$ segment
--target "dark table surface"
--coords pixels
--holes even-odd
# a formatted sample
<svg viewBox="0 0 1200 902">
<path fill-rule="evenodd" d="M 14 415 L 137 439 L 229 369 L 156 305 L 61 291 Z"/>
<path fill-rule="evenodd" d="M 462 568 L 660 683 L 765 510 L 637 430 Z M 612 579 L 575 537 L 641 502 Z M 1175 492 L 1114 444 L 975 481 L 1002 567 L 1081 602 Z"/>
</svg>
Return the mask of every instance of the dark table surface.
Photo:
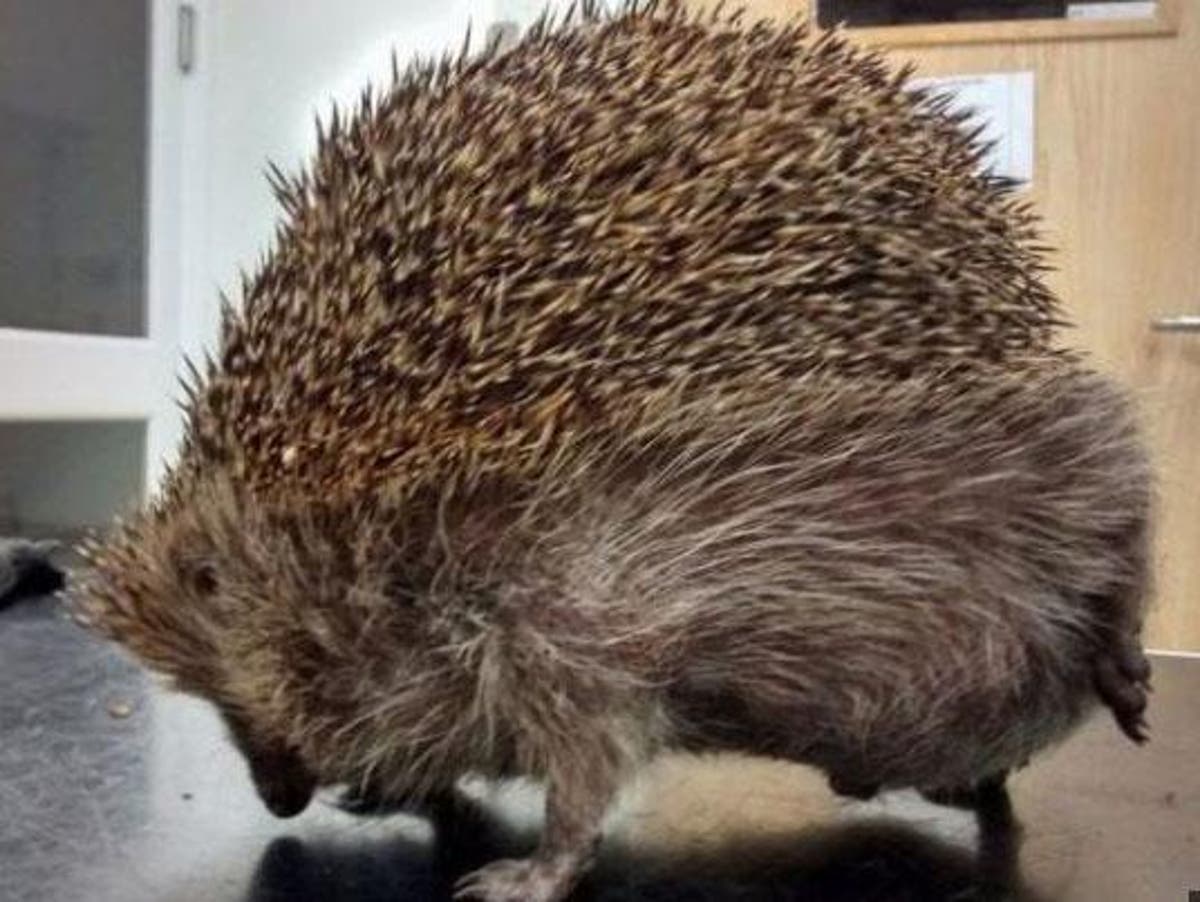
<svg viewBox="0 0 1200 902">
<path fill-rule="evenodd" d="M 199 702 L 163 693 L 126 660 L 70 623 L 50 600 L 35 600 L 0 613 L 0 900 L 106 902 L 441 899 L 458 873 L 529 842 L 538 804 L 531 787 L 466 787 L 480 813 L 464 820 L 447 842 L 433 843 L 430 825 L 415 816 L 353 817 L 318 799 L 300 818 L 278 822 L 261 808 L 241 763 L 209 710 Z M 976 886 L 975 825 L 968 813 L 931 805 L 903 792 L 867 804 L 831 798 L 818 776 L 798 766 L 743 759 L 664 760 L 614 810 L 599 870 L 578 892 L 579 899 L 896 900 L 970 899 Z M 1200 885 L 1200 660 L 1157 656 L 1150 745 L 1134 748 L 1103 715 L 1011 780 L 1023 838 L 1012 898 L 1035 900 L 1183 900 Z"/>
</svg>

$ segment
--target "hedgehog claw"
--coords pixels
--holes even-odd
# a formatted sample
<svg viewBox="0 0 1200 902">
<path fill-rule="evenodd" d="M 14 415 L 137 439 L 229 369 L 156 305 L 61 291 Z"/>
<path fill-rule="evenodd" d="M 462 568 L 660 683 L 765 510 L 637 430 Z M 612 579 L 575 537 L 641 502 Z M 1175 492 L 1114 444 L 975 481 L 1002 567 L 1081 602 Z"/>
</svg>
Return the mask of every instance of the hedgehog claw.
<svg viewBox="0 0 1200 902">
<path fill-rule="evenodd" d="M 1096 691 L 1104 703 L 1110 708 L 1119 727 L 1133 741 L 1140 744 L 1148 740 L 1148 730 L 1144 715 L 1148 702 L 1147 694 L 1149 673 L 1149 663 L 1138 660 L 1144 657 L 1138 649 L 1132 654 L 1128 648 L 1119 647 L 1115 651 L 1097 658 L 1093 666 L 1093 678 Z"/>
<path fill-rule="evenodd" d="M 481 902 L 559 902 L 566 897 L 573 881 L 571 869 L 563 869 L 558 861 L 535 858 L 496 861 L 465 876 L 456 883 L 453 899 L 458 900 L 477 900 Z"/>
</svg>

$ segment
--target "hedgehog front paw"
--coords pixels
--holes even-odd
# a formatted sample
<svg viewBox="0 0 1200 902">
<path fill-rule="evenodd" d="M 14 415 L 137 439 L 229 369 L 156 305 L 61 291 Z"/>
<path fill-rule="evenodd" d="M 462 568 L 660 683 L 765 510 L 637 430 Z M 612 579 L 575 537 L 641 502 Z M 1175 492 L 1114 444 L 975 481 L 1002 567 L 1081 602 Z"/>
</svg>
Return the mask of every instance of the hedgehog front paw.
<svg viewBox="0 0 1200 902">
<path fill-rule="evenodd" d="M 568 897 L 576 876 L 575 870 L 568 862 L 536 858 L 495 861 L 462 878 L 456 885 L 455 899 L 483 902 L 561 902 Z"/>
</svg>

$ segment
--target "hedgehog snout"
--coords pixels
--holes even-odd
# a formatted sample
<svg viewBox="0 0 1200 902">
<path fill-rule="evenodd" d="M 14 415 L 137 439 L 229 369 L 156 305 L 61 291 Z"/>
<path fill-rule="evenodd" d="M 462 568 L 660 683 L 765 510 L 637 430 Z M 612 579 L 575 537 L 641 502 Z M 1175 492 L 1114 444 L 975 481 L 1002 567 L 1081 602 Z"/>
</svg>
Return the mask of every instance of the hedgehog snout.
<svg viewBox="0 0 1200 902">
<path fill-rule="evenodd" d="M 255 735 L 240 718 L 225 714 L 225 718 L 234 742 L 244 757 L 257 793 L 266 808 L 277 817 L 286 818 L 298 815 L 307 807 L 317 787 L 317 779 L 297 752 L 281 742 L 265 740 Z"/>
<path fill-rule="evenodd" d="M 316 787 L 315 779 L 294 755 L 285 754 L 258 761 L 248 761 L 257 792 L 265 806 L 275 817 L 288 818 L 299 814 L 308 806 Z"/>
</svg>

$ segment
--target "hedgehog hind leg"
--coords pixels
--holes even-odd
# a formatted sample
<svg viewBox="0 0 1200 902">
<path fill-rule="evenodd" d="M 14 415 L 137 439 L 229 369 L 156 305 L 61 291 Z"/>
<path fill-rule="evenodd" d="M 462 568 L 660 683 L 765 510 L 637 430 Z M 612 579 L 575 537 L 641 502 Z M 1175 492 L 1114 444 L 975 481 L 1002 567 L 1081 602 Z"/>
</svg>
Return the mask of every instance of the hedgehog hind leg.
<svg viewBox="0 0 1200 902">
<path fill-rule="evenodd" d="M 1138 640 L 1132 633 L 1120 633 L 1109 641 L 1106 648 L 1097 655 L 1092 664 L 1093 685 L 1098 696 L 1110 710 L 1120 729 L 1136 743 L 1144 743 L 1148 737 L 1145 716 L 1150 688 L 1151 666 Z"/>
<path fill-rule="evenodd" d="M 1021 828 L 1014 814 L 1005 774 L 999 774 L 967 787 L 957 787 L 921 791 L 922 796 L 933 803 L 973 811 L 979 832 L 977 863 L 978 899 L 1010 899 L 1011 890 L 1017 879 Z"/>
<path fill-rule="evenodd" d="M 926 800 L 935 804 L 977 812 L 994 810 L 1008 806 L 1007 773 L 1000 773 L 968 786 L 955 786 L 932 789 L 920 789 L 920 793 Z"/>
<path fill-rule="evenodd" d="M 1021 827 L 1014 814 L 1010 795 L 1006 782 L 1006 775 L 1002 775 L 982 782 L 976 788 L 974 808 L 979 830 L 978 865 L 979 899 L 1000 899 L 1012 898 L 1012 890 L 1017 880 Z"/>
</svg>

